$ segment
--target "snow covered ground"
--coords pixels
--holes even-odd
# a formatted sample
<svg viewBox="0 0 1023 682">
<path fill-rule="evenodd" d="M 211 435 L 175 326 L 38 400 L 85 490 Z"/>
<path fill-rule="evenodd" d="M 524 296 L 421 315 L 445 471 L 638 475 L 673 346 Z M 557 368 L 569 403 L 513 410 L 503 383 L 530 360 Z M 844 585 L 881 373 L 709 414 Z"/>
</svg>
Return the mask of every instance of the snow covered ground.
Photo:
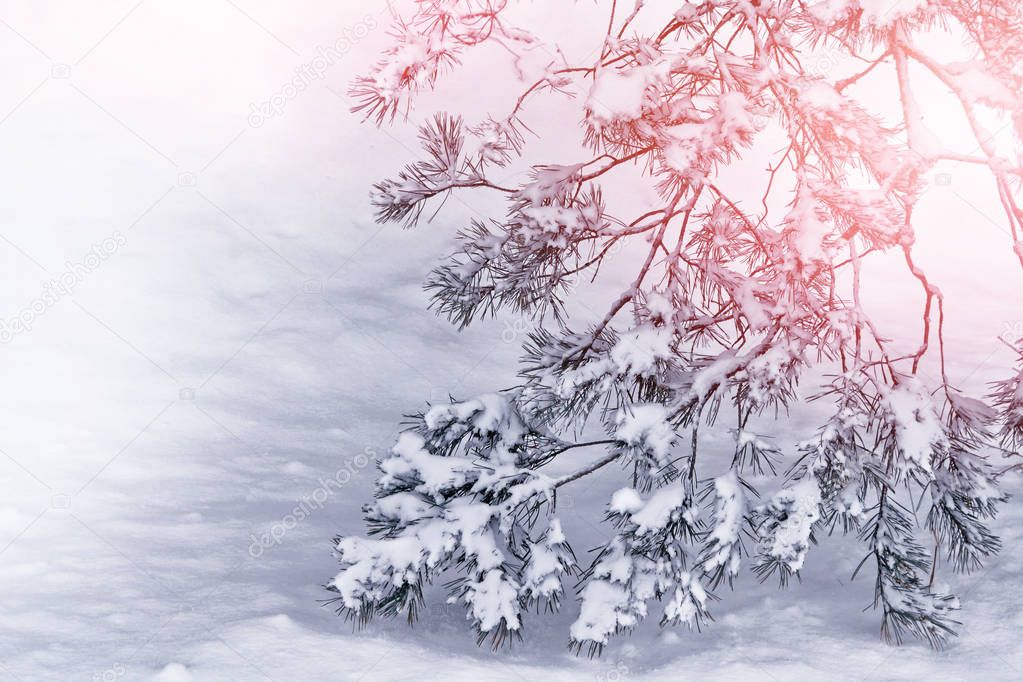
<svg viewBox="0 0 1023 682">
<path fill-rule="evenodd" d="M 552 619 L 531 618 L 525 642 L 499 654 L 476 648 L 458 607 L 437 603 L 414 631 L 399 623 L 378 622 L 359 633 L 318 603 L 336 567 L 329 545 L 334 532 L 359 532 L 359 509 L 371 490 L 374 457 L 391 444 L 401 415 L 428 400 L 492 389 L 510 381 L 522 327 L 507 319 L 461 334 L 427 312 L 420 282 L 459 220 L 487 208 L 470 195 L 450 205 L 452 220 L 411 234 L 371 223 L 366 187 L 414 153 L 410 130 L 374 131 L 349 114 L 343 85 L 372 59 L 384 38 L 385 4 L 242 0 L 0 3 L 0 181 L 1 318 L 29 320 L 22 331 L 4 328 L 0 370 L 0 678 L 16 680 L 385 680 L 396 679 L 1007 680 L 1023 678 L 1023 505 L 1010 506 L 997 525 L 1007 550 L 977 577 L 962 584 L 964 634 L 951 650 L 938 654 L 914 644 L 896 650 L 878 643 L 876 613 L 859 611 L 870 601 L 870 577 L 847 582 L 859 548 L 831 540 L 809 559 L 804 581 L 783 593 L 745 578 L 713 610 L 718 621 L 703 633 L 659 633 L 653 625 L 613 644 L 599 661 L 574 658 L 564 649 L 572 610 Z M 972 295 L 949 305 L 962 326 L 955 380 L 976 387 L 1009 359 L 992 339 L 1021 322 L 1019 273 L 981 256 L 985 248 L 1007 250 L 999 228 L 946 191 L 927 210 L 949 228 L 931 254 L 946 282 L 972 287 Z M 565 523 L 588 524 L 615 484 L 597 481 L 567 508 Z M 309 87 L 292 90 L 298 67 Z M 1018 477 L 1008 487 L 1023 494 Z"/>
</svg>

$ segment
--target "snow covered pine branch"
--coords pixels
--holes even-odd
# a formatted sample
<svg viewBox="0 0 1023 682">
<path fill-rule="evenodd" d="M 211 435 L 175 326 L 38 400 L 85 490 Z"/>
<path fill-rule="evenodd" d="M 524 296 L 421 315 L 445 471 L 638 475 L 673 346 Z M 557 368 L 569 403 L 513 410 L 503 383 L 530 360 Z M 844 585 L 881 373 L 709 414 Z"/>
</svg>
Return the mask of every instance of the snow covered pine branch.
<svg viewBox="0 0 1023 682">
<path fill-rule="evenodd" d="M 1018 161 L 997 149 L 984 122 L 1004 118 L 1023 131 L 1023 13 L 1015 0 L 874 0 L 658 2 L 603 2 L 589 62 L 576 64 L 510 17 L 536 5 L 499 0 L 418 0 L 393 26 L 395 41 L 375 70 L 351 86 L 360 111 L 381 125 L 409 115 L 413 98 L 487 43 L 515 56 L 508 78 L 523 84 L 504 109 L 474 123 L 440 112 L 420 128 L 425 157 L 376 185 L 371 196 L 381 222 L 417 223 L 438 210 L 449 192 L 485 191 L 507 201 L 507 214 L 474 222 L 458 234 L 459 253 L 427 278 L 435 309 L 462 327 L 504 309 L 529 316 L 536 324 L 523 348 L 521 384 L 493 394 L 426 408 L 381 463 L 375 502 L 365 508 L 370 538 L 347 535 L 336 540 L 342 569 L 329 584 L 337 610 L 363 624 L 375 614 L 416 618 L 428 584 L 444 575 L 452 604 L 463 603 L 479 639 L 498 645 L 522 633 L 530 610 L 557 610 L 575 589 L 582 606 L 569 634 L 572 648 L 598 654 L 612 636 L 634 629 L 659 602 L 661 625 L 703 626 L 715 593 L 747 564 L 761 579 L 798 577 L 819 534 L 839 531 L 862 541 L 865 556 L 857 571 L 872 571 L 883 638 L 899 643 L 908 634 L 940 647 L 955 633 L 957 599 L 936 589 L 935 569 L 971 572 L 1000 549 L 987 525 L 1005 499 L 992 458 L 1017 455 L 1023 443 L 1023 341 L 1010 339 L 1021 361 L 987 396 L 965 396 L 946 377 L 943 292 L 914 259 L 914 208 L 924 188 L 923 174 L 947 161 L 979 165 L 996 185 L 1012 241 L 1004 245 L 1023 264 Z M 880 330 L 861 303 L 862 265 L 884 251 L 897 254 L 921 292 L 920 338 L 906 338 Z M 581 560 L 557 515 L 557 501 L 587 476 L 623 476 L 623 485 L 606 503 L 607 537 L 591 561 Z M 972 130 L 974 154 L 947 149 L 921 122 L 912 79 L 923 73 L 937 78 L 955 98 Z M 582 122 L 579 160 L 565 165 L 530 157 L 545 146 L 528 124 L 530 105 L 545 95 L 574 108 Z M 564 303 L 617 256 L 610 278 L 621 290 L 593 319 L 572 319 Z M 795 449 L 785 447 L 776 426 L 810 401 L 829 417 Z M 943 31 L 965 42 L 969 59 L 949 63 L 923 49 L 921 35 Z M 635 191 L 613 191 L 629 172 L 648 181 L 656 201 L 635 207 Z M 833 75 L 806 68 L 820 49 L 837 56 Z M 504 186 L 515 165 L 531 169 L 523 185 Z M 870 108 L 880 100 L 896 104 L 895 120 Z M 732 453 L 721 456 L 721 434 L 732 434 Z M 533 72 L 527 58 L 555 54 Z M 577 3 L 577 11 L 592 17 L 593 3 Z"/>
</svg>

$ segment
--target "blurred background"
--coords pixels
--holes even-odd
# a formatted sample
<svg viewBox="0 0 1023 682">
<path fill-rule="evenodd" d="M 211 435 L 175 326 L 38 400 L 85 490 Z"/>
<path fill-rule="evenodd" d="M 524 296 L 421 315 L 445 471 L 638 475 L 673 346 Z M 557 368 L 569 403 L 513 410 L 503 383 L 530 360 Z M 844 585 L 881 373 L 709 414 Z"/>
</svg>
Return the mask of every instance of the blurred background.
<svg viewBox="0 0 1023 682">
<path fill-rule="evenodd" d="M 859 613 L 873 590 L 869 577 L 846 584 L 859 553 L 839 544 L 812 560 L 804 582 L 781 594 L 748 578 L 715 609 L 719 621 L 703 634 L 659 634 L 654 623 L 612 646 L 601 661 L 576 660 L 565 650 L 573 603 L 557 618 L 532 618 L 526 641 L 498 655 L 475 647 L 461 608 L 436 600 L 417 629 L 380 621 L 360 633 L 319 603 L 336 568 L 330 549 L 333 534 L 361 532 L 360 507 L 371 496 L 375 458 L 386 452 L 405 414 L 433 402 L 508 386 L 528 321 L 503 316 L 462 333 L 429 312 L 421 281 L 468 219 L 503 210 L 486 195 L 460 194 L 433 223 L 412 231 L 374 225 L 366 194 L 370 185 L 418 156 L 414 124 L 442 106 L 474 118 L 508 109 L 515 97 L 508 60 L 484 52 L 423 100 L 409 121 L 378 129 L 348 111 L 347 83 L 373 63 L 387 42 L 388 5 L 383 2 L 224 0 L 106 0 L 94 2 L 0 2 L 0 270 L 0 492 L 0 679 L 325 680 L 472 677 L 476 679 L 619 679 L 674 675 L 681 668 L 709 679 L 814 679 L 822 671 L 852 679 L 910 679 L 924 669 L 936 680 L 987 670 L 992 679 L 1023 664 L 1016 640 L 1023 600 L 998 587 L 1021 577 L 1017 511 L 999 523 L 1008 549 L 963 609 L 968 633 L 956 646 L 978 654 L 970 664 L 914 646 L 897 652 L 877 643 L 875 615 Z M 921 259 L 948 296 L 948 342 L 956 359 L 951 379 L 967 390 L 1006 374 L 1011 358 L 995 337 L 1023 335 L 1020 276 L 990 189 L 964 168 L 945 168 L 937 175 L 919 212 Z M 880 259 L 870 301 L 889 328 L 915 334 L 920 293 L 898 264 Z M 536 25 L 579 27 L 562 37 L 583 58 L 595 47 L 583 27 L 604 22 L 587 2 L 525 6 Z M 604 502 L 617 485 L 612 477 L 564 502 L 566 521 L 596 539 Z M 533 144 L 534 161 L 568 162 L 581 140 L 567 135 Z M 578 101 L 534 108 L 528 123 L 539 131 L 575 130 L 561 119 Z M 616 283 L 613 273 L 590 294 L 595 302 Z"/>
</svg>

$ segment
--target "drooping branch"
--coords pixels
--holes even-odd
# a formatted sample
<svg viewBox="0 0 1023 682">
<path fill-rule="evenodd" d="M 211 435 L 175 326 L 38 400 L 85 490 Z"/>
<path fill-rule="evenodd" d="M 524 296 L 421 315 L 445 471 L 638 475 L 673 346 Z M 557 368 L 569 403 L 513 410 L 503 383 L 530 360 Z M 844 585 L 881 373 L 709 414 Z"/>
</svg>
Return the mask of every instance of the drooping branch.
<svg viewBox="0 0 1023 682">
<path fill-rule="evenodd" d="M 457 235 L 461 251 L 428 278 L 434 307 L 461 326 L 504 309 L 528 325 L 519 384 L 504 393 L 433 407 L 418 416 L 386 459 L 366 524 L 382 539 L 344 538 L 337 545 L 344 569 L 332 583 L 343 612 L 363 621 L 372 613 L 414 612 L 425 582 L 453 572 L 451 600 L 463 602 L 481 641 L 506 642 L 522 631 L 525 605 L 555 605 L 576 562 L 555 510 L 556 495 L 573 494 L 567 483 L 617 472 L 629 479 L 604 506 L 611 532 L 588 567 L 578 567 L 580 613 L 570 632 L 572 649 L 598 653 L 612 635 L 630 631 L 660 600 L 663 625 L 699 626 L 708 619 L 709 590 L 731 583 L 747 560 L 760 578 L 799 576 L 818 534 L 841 528 L 864 541 L 886 640 L 912 634 L 940 648 L 954 632 L 953 599 L 933 592 L 938 558 L 945 553 L 953 570 L 970 570 L 999 550 L 987 524 L 1004 498 L 985 456 L 1018 450 L 1023 441 L 1023 369 L 997 383 L 988 404 L 950 387 L 946 363 L 944 294 L 912 249 L 929 225 L 914 223 L 924 172 L 939 162 L 963 162 L 990 173 L 1011 226 L 1015 253 L 1023 264 L 1023 218 L 1013 193 L 1023 171 L 999 155 L 980 122 L 980 105 L 1016 114 L 1015 70 L 1023 29 L 1008 1 L 924 3 L 881 13 L 863 3 L 686 3 L 671 10 L 638 0 L 629 13 L 610 0 L 596 22 L 592 54 L 574 65 L 555 42 L 542 48 L 556 57 L 536 74 L 508 47 L 513 40 L 541 43 L 500 16 L 510 1 L 430 1 L 398 29 L 398 47 L 372 77 L 358 81 L 367 114 L 381 122 L 478 44 L 496 40 L 509 54 L 521 82 L 511 94 L 510 113 L 470 126 L 441 115 L 421 135 L 429 157 L 377 186 L 378 219 L 417 223 L 428 200 L 455 190 L 495 189 L 507 198 L 508 213 L 475 222 Z M 872 318 L 863 294 L 866 258 L 900 251 L 909 277 L 924 292 L 919 338 L 889 332 Z M 924 128 L 909 65 L 921 64 L 959 99 L 980 153 L 947 150 Z M 580 97 L 582 159 L 553 164 L 542 156 L 544 140 L 530 130 L 530 105 L 546 92 Z M 827 401 L 833 411 L 785 474 L 776 473 L 784 453 L 761 428 L 789 428 L 789 413 L 811 400 Z M 956 24 L 987 64 L 943 65 L 920 48 L 916 36 Z M 570 326 L 595 304 L 577 288 L 599 275 L 606 299 L 581 332 Z M 546 468 L 591 445 L 608 451 L 556 478 Z M 515 187 L 492 178 L 518 160 L 529 167 L 528 178 Z M 705 441 L 733 438 L 731 458 L 696 455 Z M 819 55 L 854 64 L 850 73 L 820 72 L 812 63 Z M 884 72 L 895 74 L 891 103 L 856 94 L 890 87 Z M 626 166 L 635 170 L 650 193 L 626 184 Z M 639 216 L 632 219 L 608 208 L 612 196 Z M 770 481 L 764 495 L 750 483 L 754 474 Z M 992 22 L 1014 40 L 992 41 Z M 934 363 L 941 370 L 939 391 L 929 386 Z M 608 438 L 580 437 L 598 427 Z M 636 244 L 635 259 L 618 247 Z"/>
</svg>

